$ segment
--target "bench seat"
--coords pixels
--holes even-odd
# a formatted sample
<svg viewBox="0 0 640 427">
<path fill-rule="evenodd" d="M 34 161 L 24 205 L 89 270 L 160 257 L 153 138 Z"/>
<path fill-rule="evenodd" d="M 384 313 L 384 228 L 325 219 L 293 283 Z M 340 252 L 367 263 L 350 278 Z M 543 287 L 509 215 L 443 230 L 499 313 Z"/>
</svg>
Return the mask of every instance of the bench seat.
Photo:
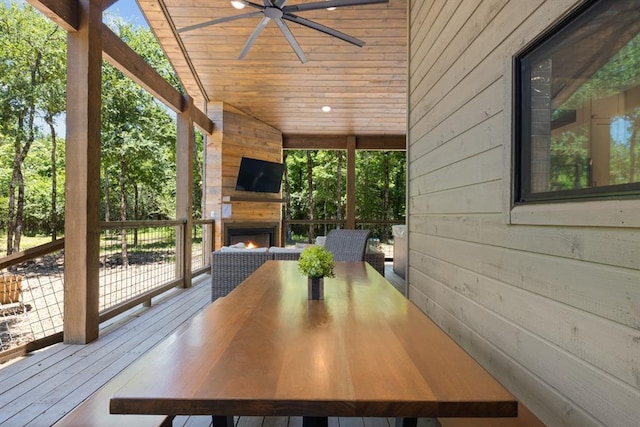
<svg viewBox="0 0 640 427">
<path fill-rule="evenodd" d="M 133 366 L 120 373 L 99 389 L 55 424 L 54 427 L 111 427 L 115 426 L 120 427 L 163 427 L 172 425 L 173 416 L 153 415 L 133 415 L 111 414 L 109 408 L 111 396 L 139 372 L 144 366 L 138 363 Z"/>
</svg>

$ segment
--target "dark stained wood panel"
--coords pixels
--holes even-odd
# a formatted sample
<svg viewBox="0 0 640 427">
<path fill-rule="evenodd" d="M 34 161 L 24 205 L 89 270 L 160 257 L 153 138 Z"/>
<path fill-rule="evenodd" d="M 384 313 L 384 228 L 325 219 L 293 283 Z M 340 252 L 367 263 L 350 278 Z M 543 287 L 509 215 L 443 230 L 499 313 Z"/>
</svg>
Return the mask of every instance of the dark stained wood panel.
<svg viewBox="0 0 640 427">
<path fill-rule="evenodd" d="M 140 6 L 187 89 L 198 105 L 201 95 L 194 92 L 203 91 L 202 98 L 212 101 L 222 101 L 280 130 L 283 134 L 326 135 L 402 135 L 406 134 L 407 40 L 407 0 L 392 0 L 388 3 L 297 13 L 301 16 L 363 40 L 367 44 L 360 48 L 319 32 L 286 22 L 310 61 L 301 63 L 274 23 L 270 23 L 261 34 L 245 59 L 239 61 L 237 57 L 260 18 L 247 18 L 182 33 L 176 32 L 180 28 L 218 18 L 255 10 L 249 8 L 239 11 L 232 8 L 228 0 L 137 0 Z M 308 3 L 316 0 L 289 0 L 288 5 Z M 332 107 L 331 113 L 323 113 L 320 108 L 326 104 Z"/>
</svg>

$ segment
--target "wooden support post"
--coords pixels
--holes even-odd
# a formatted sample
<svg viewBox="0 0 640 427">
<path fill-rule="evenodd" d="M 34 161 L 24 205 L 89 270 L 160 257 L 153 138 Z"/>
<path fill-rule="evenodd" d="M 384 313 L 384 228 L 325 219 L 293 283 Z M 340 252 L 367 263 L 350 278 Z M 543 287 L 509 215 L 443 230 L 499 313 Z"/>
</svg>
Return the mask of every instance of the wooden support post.
<svg viewBox="0 0 640 427">
<path fill-rule="evenodd" d="M 355 229 L 356 217 L 356 194 L 355 190 L 356 182 L 356 136 L 349 136 L 347 139 L 347 172 L 346 193 L 347 197 L 346 202 L 346 220 L 345 229 Z"/>
<path fill-rule="evenodd" d="M 212 260 L 212 253 L 214 250 L 215 226 L 215 221 L 213 221 L 203 226 L 203 258 L 204 262 L 203 265 L 210 265 Z"/>
<path fill-rule="evenodd" d="M 101 99 L 101 82 L 102 48 L 101 43 L 102 11 L 101 2 L 93 0 L 78 0 L 79 31 L 67 33 L 67 87 L 65 216 L 64 303 L 64 343 L 84 344 L 97 339 L 99 331 L 99 255 L 100 165 Z"/>
<path fill-rule="evenodd" d="M 186 221 L 182 233 L 178 233 L 176 237 L 178 274 L 183 278 L 183 287 L 187 288 L 191 287 L 192 232 L 193 222 L 192 213 L 193 191 L 193 160 L 194 138 L 194 127 L 191 115 L 193 104 L 192 98 L 186 97 L 184 104 L 184 111 L 177 114 L 176 194 L 176 219 Z"/>
</svg>

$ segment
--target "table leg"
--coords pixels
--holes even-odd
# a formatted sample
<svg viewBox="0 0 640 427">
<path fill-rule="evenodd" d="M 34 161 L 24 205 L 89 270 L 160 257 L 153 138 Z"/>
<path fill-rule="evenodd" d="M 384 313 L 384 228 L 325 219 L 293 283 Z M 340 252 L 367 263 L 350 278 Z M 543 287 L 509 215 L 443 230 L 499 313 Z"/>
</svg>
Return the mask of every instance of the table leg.
<svg viewBox="0 0 640 427">
<path fill-rule="evenodd" d="M 417 427 L 417 418 L 405 418 L 397 417 L 396 420 L 395 427 Z"/>
<path fill-rule="evenodd" d="M 233 416 L 212 416 L 213 427 L 233 427 L 234 425 L 234 420 Z"/>
<path fill-rule="evenodd" d="M 303 427 L 328 427 L 328 418 L 326 417 L 320 417 L 304 416 L 303 419 Z"/>
</svg>

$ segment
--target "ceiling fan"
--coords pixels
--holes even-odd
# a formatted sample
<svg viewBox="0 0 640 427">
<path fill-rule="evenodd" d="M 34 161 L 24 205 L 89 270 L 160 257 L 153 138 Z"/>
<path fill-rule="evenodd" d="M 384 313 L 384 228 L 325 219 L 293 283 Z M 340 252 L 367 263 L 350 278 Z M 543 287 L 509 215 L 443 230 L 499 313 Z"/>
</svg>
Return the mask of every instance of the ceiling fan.
<svg viewBox="0 0 640 427">
<path fill-rule="evenodd" d="M 287 0 L 263 0 L 263 5 L 245 0 L 234 0 L 230 2 L 239 9 L 249 6 L 259 11 L 224 17 L 178 29 L 178 34 L 212 25 L 219 24 L 244 18 L 263 17 L 246 42 L 238 58 L 244 58 L 266 25 L 272 20 L 278 27 L 302 63 L 307 63 L 307 58 L 299 44 L 284 21 L 285 20 L 316 30 L 360 47 L 364 45 L 363 41 L 313 21 L 298 16 L 292 13 L 349 6 L 355 6 L 389 2 L 389 0 L 328 0 L 302 4 L 286 6 Z"/>
</svg>

